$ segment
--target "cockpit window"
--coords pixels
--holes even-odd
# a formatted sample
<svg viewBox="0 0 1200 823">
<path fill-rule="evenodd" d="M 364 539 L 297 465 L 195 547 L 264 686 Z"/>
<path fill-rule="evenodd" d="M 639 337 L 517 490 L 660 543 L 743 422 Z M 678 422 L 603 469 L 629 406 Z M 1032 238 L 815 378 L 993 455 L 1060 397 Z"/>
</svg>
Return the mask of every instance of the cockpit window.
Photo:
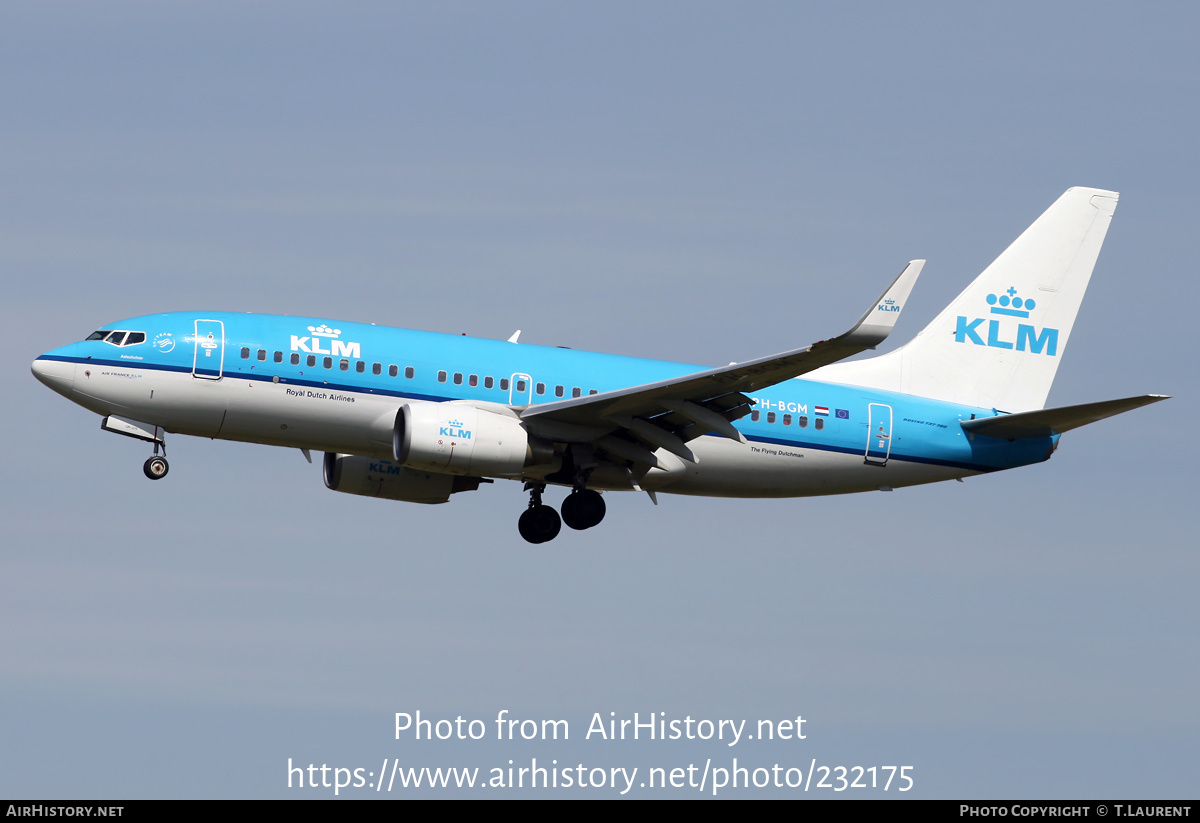
<svg viewBox="0 0 1200 823">
<path fill-rule="evenodd" d="M 144 343 L 146 339 L 146 334 L 140 331 L 108 330 L 102 330 L 96 331 L 87 337 L 87 341 L 103 341 L 118 347 L 125 347 Z"/>
</svg>

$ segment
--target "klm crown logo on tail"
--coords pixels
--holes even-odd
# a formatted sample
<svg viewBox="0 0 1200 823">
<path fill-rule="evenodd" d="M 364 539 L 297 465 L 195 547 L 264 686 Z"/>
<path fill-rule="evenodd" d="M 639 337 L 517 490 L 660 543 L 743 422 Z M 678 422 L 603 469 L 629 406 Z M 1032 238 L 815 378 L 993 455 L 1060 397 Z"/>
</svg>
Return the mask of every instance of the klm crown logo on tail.
<svg viewBox="0 0 1200 823">
<path fill-rule="evenodd" d="M 1000 319 L 979 317 L 968 320 L 966 316 L 958 315 L 955 333 L 955 342 L 1005 349 L 1057 356 L 1059 329 L 1043 328 L 1039 331 L 1035 326 L 1027 323 L 1016 323 L 1014 333 L 1013 322 Z M 1028 318 L 1037 305 L 1035 299 L 1018 297 L 1016 287 L 1011 287 L 1000 295 L 988 294 L 986 300 L 990 307 L 990 314 L 1003 317 Z M 986 341 L 982 336 L 986 322 Z"/>
</svg>

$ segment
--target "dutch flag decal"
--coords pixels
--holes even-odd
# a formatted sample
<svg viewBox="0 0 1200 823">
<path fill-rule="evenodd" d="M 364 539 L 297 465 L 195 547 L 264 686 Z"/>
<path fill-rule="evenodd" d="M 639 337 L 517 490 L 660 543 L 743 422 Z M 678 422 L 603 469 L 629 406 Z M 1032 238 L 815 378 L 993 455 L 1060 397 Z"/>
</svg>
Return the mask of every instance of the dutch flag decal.
<svg viewBox="0 0 1200 823">
<path fill-rule="evenodd" d="M 822 406 L 815 406 L 814 413 L 819 416 L 829 416 L 829 408 Z"/>
</svg>

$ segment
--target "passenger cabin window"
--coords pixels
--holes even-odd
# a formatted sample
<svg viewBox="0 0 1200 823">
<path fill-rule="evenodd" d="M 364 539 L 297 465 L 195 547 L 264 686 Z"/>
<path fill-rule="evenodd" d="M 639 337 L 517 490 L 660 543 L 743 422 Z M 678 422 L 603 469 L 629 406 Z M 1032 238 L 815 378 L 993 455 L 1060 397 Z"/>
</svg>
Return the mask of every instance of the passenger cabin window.
<svg viewBox="0 0 1200 823">
<path fill-rule="evenodd" d="M 326 369 L 332 369 L 332 357 L 323 357 L 323 367 Z"/>
<path fill-rule="evenodd" d="M 266 361 L 267 352 L 263 349 L 259 349 L 257 353 L 257 357 L 258 361 Z"/>
<path fill-rule="evenodd" d="M 760 418 L 760 410 L 753 410 L 751 413 L 751 422 L 758 422 Z"/>
<path fill-rule="evenodd" d="M 468 380 L 468 385 L 474 387 L 478 385 L 478 377 L 474 374 L 470 374 Z"/>
<path fill-rule="evenodd" d="M 564 397 L 564 387 L 561 385 L 556 385 L 555 388 L 555 393 L 554 391 L 556 397 Z"/>
<path fill-rule="evenodd" d="M 388 373 L 390 377 L 398 377 L 398 367 L 395 365 L 389 365 Z"/>
<path fill-rule="evenodd" d="M 241 359 L 249 359 L 250 355 L 250 349 L 247 347 L 243 347 L 241 350 Z"/>
<path fill-rule="evenodd" d="M 598 390 L 592 389 L 590 390 L 589 391 L 589 395 L 594 395 L 598 394 Z"/>
<path fill-rule="evenodd" d="M 349 367 L 349 361 L 346 359 L 341 359 L 339 365 L 339 369 L 342 371 L 348 371 Z"/>
<path fill-rule="evenodd" d="M 541 395 L 545 394 L 545 384 L 541 382 L 537 383 L 535 388 L 536 394 Z"/>
<path fill-rule="evenodd" d="M 823 418 L 819 417 L 815 419 L 815 430 L 823 430 L 824 426 L 824 422 L 825 422 Z"/>
<path fill-rule="evenodd" d="M 447 379 L 447 371 L 439 371 L 437 377 L 439 383 L 445 383 Z"/>
<path fill-rule="evenodd" d="M 413 379 L 415 375 L 415 370 L 411 367 L 406 367 L 405 372 L 405 377 L 408 379 Z M 391 367 L 394 369 L 396 367 Z M 393 373 L 394 376 L 394 370 Z"/>
<path fill-rule="evenodd" d="M 300 355 L 297 353 L 292 353 L 290 357 L 290 361 L 291 365 L 299 365 L 300 361 Z"/>
<path fill-rule="evenodd" d="M 519 393 L 524 393 L 526 390 L 526 385 L 527 385 L 525 380 L 518 379 L 516 383 L 516 391 Z"/>
<path fill-rule="evenodd" d="M 503 391 L 508 391 L 509 387 L 509 378 L 501 378 L 500 381 L 499 388 Z"/>
<path fill-rule="evenodd" d="M 378 363 L 374 363 L 372 367 L 372 373 L 375 375 L 380 375 L 382 372 L 382 364 Z"/>
<path fill-rule="evenodd" d="M 790 426 L 792 423 L 792 415 L 788 414 L 784 414 L 782 420 L 783 426 Z"/>
<path fill-rule="evenodd" d="M 365 365 L 365 361 L 356 361 L 355 367 L 356 373 L 364 373 L 366 364 Z M 379 364 L 375 364 L 377 369 L 378 369 Z"/>
<path fill-rule="evenodd" d="M 579 398 L 582 394 L 582 390 L 578 387 L 572 387 L 572 398 Z"/>
<path fill-rule="evenodd" d="M 798 427 L 802 428 L 806 428 L 808 424 L 808 420 L 807 416 L 799 416 L 797 420 Z"/>
<path fill-rule="evenodd" d="M 275 351 L 273 357 L 275 363 L 282 363 L 283 359 L 283 353 L 280 351 Z"/>
<path fill-rule="evenodd" d="M 453 379 L 454 385 L 461 385 L 463 381 L 463 377 L 462 373 L 455 373 Z"/>
<path fill-rule="evenodd" d="M 309 355 L 306 360 L 307 366 L 310 367 L 315 367 L 316 363 L 316 359 L 315 355 Z"/>
<path fill-rule="evenodd" d="M 484 381 L 484 387 L 487 389 L 492 389 L 494 386 L 494 382 L 492 376 L 485 376 Z"/>
</svg>

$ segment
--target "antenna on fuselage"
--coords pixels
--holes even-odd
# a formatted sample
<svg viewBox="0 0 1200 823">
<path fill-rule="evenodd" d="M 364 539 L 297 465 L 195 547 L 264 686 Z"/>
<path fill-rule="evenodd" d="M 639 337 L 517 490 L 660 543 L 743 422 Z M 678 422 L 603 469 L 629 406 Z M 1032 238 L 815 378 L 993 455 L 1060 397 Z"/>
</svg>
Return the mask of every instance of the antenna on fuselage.
<svg viewBox="0 0 1200 823">
<path fill-rule="evenodd" d="M 514 343 L 518 343 L 518 339 L 521 333 L 519 328 L 508 340 L 507 342 Z"/>
</svg>

